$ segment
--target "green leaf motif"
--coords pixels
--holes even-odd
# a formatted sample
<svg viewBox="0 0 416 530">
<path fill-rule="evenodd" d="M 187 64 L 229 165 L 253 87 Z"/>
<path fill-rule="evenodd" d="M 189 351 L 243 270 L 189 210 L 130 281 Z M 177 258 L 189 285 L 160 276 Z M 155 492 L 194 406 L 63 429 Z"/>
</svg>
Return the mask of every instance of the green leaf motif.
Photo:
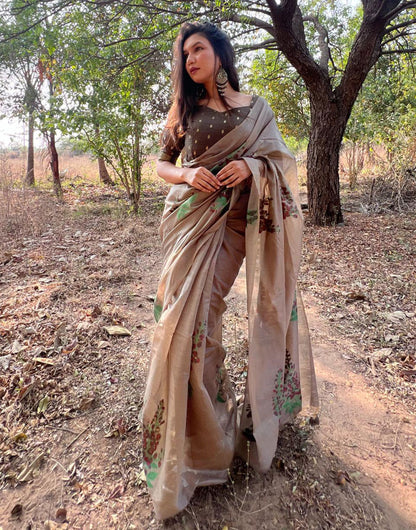
<svg viewBox="0 0 416 530">
<path fill-rule="evenodd" d="M 194 202 L 196 198 L 196 194 L 195 194 L 191 196 L 181 204 L 177 210 L 176 215 L 178 220 L 184 219 L 183 218 L 187 215 L 188 215 L 191 210 L 192 203 Z"/>
<path fill-rule="evenodd" d="M 160 301 L 156 300 L 154 304 L 154 318 L 156 322 L 159 322 L 162 312 L 163 308 L 162 303 L 161 305 Z"/>
<path fill-rule="evenodd" d="M 258 211 L 256 210 L 248 210 L 247 213 L 247 223 L 250 224 L 254 224 L 258 218 Z"/>
<path fill-rule="evenodd" d="M 294 414 L 298 412 L 301 409 L 302 403 L 300 396 L 297 396 L 287 401 L 283 404 L 283 409 L 286 413 L 290 414 Z"/>
<path fill-rule="evenodd" d="M 226 197 L 224 196 L 218 196 L 215 202 L 215 209 L 218 210 L 216 211 L 221 210 L 227 205 L 228 201 Z"/>
<path fill-rule="evenodd" d="M 296 298 L 295 298 L 291 313 L 290 320 L 291 321 L 297 321 L 298 319 L 297 303 Z"/>
<path fill-rule="evenodd" d="M 289 414 L 296 414 L 301 408 L 302 402 L 300 386 L 300 380 L 294 364 L 291 362 L 287 352 L 285 370 L 279 369 L 276 375 L 272 399 L 273 403 L 273 412 L 275 416 L 280 416 L 283 411 Z"/>
</svg>

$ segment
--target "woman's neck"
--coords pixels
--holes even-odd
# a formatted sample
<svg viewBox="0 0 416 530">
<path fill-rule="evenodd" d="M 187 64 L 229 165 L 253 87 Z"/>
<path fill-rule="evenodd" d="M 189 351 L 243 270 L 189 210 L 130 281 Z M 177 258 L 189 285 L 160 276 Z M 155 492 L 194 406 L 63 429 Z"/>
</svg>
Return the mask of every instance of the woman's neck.
<svg viewBox="0 0 416 530">
<path fill-rule="evenodd" d="M 216 110 L 222 111 L 226 109 L 224 103 L 215 86 L 215 90 L 209 91 L 207 88 L 207 95 L 205 99 L 201 103 L 206 105 Z M 224 91 L 224 97 L 227 102 L 232 101 L 237 93 L 236 91 L 232 89 L 229 84 Z"/>
</svg>

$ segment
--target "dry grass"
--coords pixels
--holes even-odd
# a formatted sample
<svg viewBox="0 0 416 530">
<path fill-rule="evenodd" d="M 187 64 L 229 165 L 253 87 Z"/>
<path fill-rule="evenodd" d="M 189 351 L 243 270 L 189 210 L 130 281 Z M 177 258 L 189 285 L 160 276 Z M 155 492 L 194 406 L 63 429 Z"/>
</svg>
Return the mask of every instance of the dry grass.
<svg viewBox="0 0 416 530">
<path fill-rule="evenodd" d="M 81 180 L 89 182 L 98 183 L 98 165 L 96 161 L 86 154 L 78 155 L 65 151 L 59 154 L 59 163 L 61 178 L 63 182 L 77 180 Z M 26 154 L 23 151 L 19 152 L 10 152 L 2 156 L 7 163 L 14 183 L 22 183 L 26 170 Z M 43 187 L 48 187 L 51 182 L 51 177 L 49 165 L 49 157 L 46 150 L 40 150 L 35 153 L 35 180 L 37 185 Z"/>
<path fill-rule="evenodd" d="M 52 221 L 55 213 L 59 207 L 53 195 L 52 178 L 50 172 L 47 151 L 37 151 L 35 157 L 35 188 L 29 188 L 23 185 L 26 168 L 26 156 L 24 152 L 9 152 L 0 154 L 0 251 L 8 253 L 13 251 L 13 247 L 19 245 L 23 238 L 39 236 Z M 74 215 L 110 215 L 123 216 L 129 213 L 129 205 L 126 201 L 124 193 L 120 188 L 102 188 L 102 194 L 97 205 L 96 188 L 99 184 L 98 163 L 86 154 L 76 155 L 64 151 L 60 156 L 60 171 L 65 203 L 72 207 Z M 161 194 L 165 194 L 167 188 L 155 176 L 155 160 L 151 157 L 143 170 L 142 203 L 140 211 L 144 212 L 158 202 Z"/>
<path fill-rule="evenodd" d="M 55 207 L 53 198 L 48 195 L 37 190 L 31 189 L 16 185 L 16 176 L 13 172 L 11 162 L 4 157 L 0 155 L 0 250 L 5 251 L 12 251 L 12 246 L 18 246 L 23 238 L 37 236 L 43 231 L 45 227 L 51 220 Z"/>
</svg>

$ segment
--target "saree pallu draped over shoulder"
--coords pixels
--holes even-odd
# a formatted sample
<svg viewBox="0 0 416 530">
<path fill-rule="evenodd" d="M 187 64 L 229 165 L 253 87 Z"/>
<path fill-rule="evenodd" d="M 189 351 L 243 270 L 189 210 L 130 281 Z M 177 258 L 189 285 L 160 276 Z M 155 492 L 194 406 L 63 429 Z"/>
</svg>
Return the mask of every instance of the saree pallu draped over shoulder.
<svg viewBox="0 0 416 530">
<path fill-rule="evenodd" d="M 252 173 L 251 188 L 244 201 L 243 185 L 206 194 L 185 184 L 173 185 L 167 197 L 160 230 L 163 250 L 163 268 L 155 302 L 156 325 L 143 412 L 143 454 L 146 479 L 157 517 L 163 519 L 173 516 L 187 505 L 197 486 L 221 483 L 227 480 L 229 466 L 236 452 L 243 456 L 249 439 L 250 443 L 250 465 L 261 471 L 268 471 L 275 453 L 280 426 L 291 419 L 304 407 L 318 406 L 315 377 L 307 327 L 299 294 L 296 297 L 296 283 L 300 263 L 303 220 L 297 196 L 296 163 L 281 138 L 272 111 L 264 99 L 258 98 L 241 124 L 208 149 L 204 154 L 185 164 L 190 167 L 204 166 L 215 173 L 232 159 L 245 159 Z M 245 401 L 238 411 L 223 362 L 225 353 L 221 345 L 221 317 L 223 306 L 218 309 L 219 319 L 213 318 L 213 294 L 217 274 L 224 274 L 225 282 L 233 281 L 241 263 L 231 264 L 225 243 L 230 232 L 238 242 L 238 231 L 228 231 L 235 210 L 241 209 L 243 203 L 244 226 L 241 256 L 246 258 L 249 353 Z M 227 267 L 236 269 L 227 275 Z"/>
</svg>

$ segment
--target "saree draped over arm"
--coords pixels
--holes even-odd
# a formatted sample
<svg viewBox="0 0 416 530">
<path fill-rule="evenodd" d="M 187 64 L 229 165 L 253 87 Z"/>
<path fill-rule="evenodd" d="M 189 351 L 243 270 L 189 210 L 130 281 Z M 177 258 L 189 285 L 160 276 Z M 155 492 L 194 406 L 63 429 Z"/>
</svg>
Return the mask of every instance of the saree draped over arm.
<svg viewBox="0 0 416 530">
<path fill-rule="evenodd" d="M 279 133 L 272 111 L 264 99 L 258 97 L 241 123 L 199 156 L 182 163 L 190 167 L 204 166 L 215 173 L 232 159 L 245 159 L 252 173 L 251 189 L 244 183 L 233 188 L 222 188 L 213 193 L 202 192 L 185 184 L 173 185 L 167 197 L 160 230 L 163 244 L 163 268 L 155 302 L 156 325 L 143 414 L 143 455 L 147 482 L 157 517 L 163 519 L 174 515 L 186 506 L 197 486 L 226 482 L 229 467 L 236 450 L 241 454 L 250 440 L 250 465 L 261 471 L 268 470 L 274 457 L 280 427 L 304 407 L 317 407 L 316 385 L 308 334 L 296 285 L 300 261 L 303 219 L 297 196 L 296 164 Z M 245 255 L 246 261 L 249 351 L 246 393 L 237 427 L 237 409 L 224 365 L 225 352 L 221 345 L 221 316 L 225 306 L 223 299 L 231 287 Z M 242 210 L 244 219 L 242 228 L 234 214 Z"/>
</svg>

